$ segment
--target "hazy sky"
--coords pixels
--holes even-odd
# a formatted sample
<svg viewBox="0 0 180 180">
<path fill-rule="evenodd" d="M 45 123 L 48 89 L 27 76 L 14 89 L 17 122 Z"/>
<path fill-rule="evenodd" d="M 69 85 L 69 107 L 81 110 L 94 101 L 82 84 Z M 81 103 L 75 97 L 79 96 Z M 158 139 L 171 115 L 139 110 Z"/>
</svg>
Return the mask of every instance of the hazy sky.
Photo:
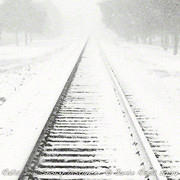
<svg viewBox="0 0 180 180">
<path fill-rule="evenodd" d="M 94 31 L 99 28 L 101 19 L 101 14 L 99 9 L 97 3 L 101 1 L 102 0 L 52 0 L 52 1 L 59 9 L 62 15 L 64 24 L 69 30 L 70 31 L 80 30 L 82 32 L 87 32 Z"/>
</svg>

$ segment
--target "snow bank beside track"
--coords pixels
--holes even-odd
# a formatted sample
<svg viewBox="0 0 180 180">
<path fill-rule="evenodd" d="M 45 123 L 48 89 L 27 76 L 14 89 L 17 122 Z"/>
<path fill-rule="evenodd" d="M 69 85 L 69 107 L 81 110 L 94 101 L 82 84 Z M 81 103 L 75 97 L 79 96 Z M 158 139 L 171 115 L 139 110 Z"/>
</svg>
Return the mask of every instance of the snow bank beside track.
<svg viewBox="0 0 180 180">
<path fill-rule="evenodd" d="M 23 46 L 18 46 L 18 47 L 13 45 L 5 46 L 0 47 L 0 108 L 5 103 L 17 92 L 19 88 L 32 79 L 38 74 L 39 70 L 39 69 L 43 68 L 43 64 L 46 64 L 46 60 L 47 62 L 51 57 L 51 56 L 59 51 L 62 51 L 64 47 L 68 45 L 70 41 L 62 39 L 58 39 L 60 40 L 52 41 L 39 41 L 35 42 L 30 45 L 25 47 Z"/>
</svg>

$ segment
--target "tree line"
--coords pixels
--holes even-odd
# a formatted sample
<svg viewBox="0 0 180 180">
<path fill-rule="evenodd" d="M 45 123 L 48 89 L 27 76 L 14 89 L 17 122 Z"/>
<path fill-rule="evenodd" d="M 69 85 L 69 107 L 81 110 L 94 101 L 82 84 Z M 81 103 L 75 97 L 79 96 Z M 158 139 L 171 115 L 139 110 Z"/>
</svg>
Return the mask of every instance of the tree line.
<svg viewBox="0 0 180 180">
<path fill-rule="evenodd" d="M 51 25 L 49 21 L 51 14 L 48 9 L 47 6 L 52 6 L 53 5 L 49 3 L 51 2 L 47 0 L 41 2 L 37 2 L 32 0 L 3 0 L 3 1 L 0 5 L 0 33 L 2 34 L 3 32 L 10 33 L 14 33 L 16 38 L 15 37 L 17 46 L 18 45 L 20 40 L 19 35 L 24 36 L 24 41 L 26 45 L 33 39 L 32 35 L 35 34 L 40 34 L 42 35 L 43 33 L 47 32 L 48 26 L 50 26 Z M 58 11 L 53 6 L 53 11 L 51 8 L 51 11 L 56 12 L 56 17 L 53 18 L 58 18 L 60 19 Z"/>
<path fill-rule="evenodd" d="M 104 22 L 108 25 L 107 26 L 116 31 L 120 35 L 124 37 L 129 40 L 134 40 L 138 42 L 142 42 L 152 44 L 155 40 L 155 39 L 159 41 L 164 50 L 167 50 L 171 45 L 173 48 L 173 52 L 175 56 L 178 52 L 179 41 L 180 27 L 180 1 L 174 0 L 116 0 L 108 0 L 100 4 L 103 15 Z"/>
</svg>

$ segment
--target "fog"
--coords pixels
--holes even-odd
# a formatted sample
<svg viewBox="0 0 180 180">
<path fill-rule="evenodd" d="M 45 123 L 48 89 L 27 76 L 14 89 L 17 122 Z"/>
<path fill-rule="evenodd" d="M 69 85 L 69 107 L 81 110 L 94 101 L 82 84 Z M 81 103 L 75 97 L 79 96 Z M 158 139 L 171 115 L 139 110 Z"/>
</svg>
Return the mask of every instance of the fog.
<svg viewBox="0 0 180 180">
<path fill-rule="evenodd" d="M 75 0 L 77 1 L 71 0 L 60 0 L 62 1 L 56 0 L 52 0 L 52 1 L 58 8 L 61 13 L 62 17 L 62 21 L 64 26 L 64 30 L 71 33 L 75 33 L 80 34 L 84 33 L 89 34 L 94 33 L 103 26 L 101 22 L 102 16 L 101 12 L 99 8 L 98 3 L 102 1 L 98 0 L 94 0 L 90 1 L 86 0 Z"/>
<path fill-rule="evenodd" d="M 96 32 L 103 27 L 102 20 L 102 13 L 100 9 L 98 4 L 103 1 L 99 0 L 94 0 L 90 1 L 86 0 L 33 0 L 34 1 L 26 0 L 2 0 L 0 5 L 0 9 L 1 33 L 1 40 L 5 42 L 14 42 L 18 45 L 21 40 L 24 39 L 27 45 L 30 42 L 35 39 L 51 37 L 59 37 L 64 35 L 64 33 L 77 36 L 80 35 L 88 35 Z"/>
</svg>

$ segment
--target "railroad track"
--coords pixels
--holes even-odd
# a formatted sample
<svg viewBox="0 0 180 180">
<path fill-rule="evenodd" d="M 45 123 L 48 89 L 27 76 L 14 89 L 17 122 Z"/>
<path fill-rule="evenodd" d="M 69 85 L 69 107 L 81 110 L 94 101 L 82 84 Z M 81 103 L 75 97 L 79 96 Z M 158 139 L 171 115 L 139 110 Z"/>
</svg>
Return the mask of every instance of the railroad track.
<svg viewBox="0 0 180 180">
<path fill-rule="evenodd" d="M 121 179 L 128 180 L 133 179 L 144 180 L 167 180 L 167 178 L 161 174 L 163 171 L 144 134 L 134 114 L 131 109 L 121 88 L 115 73 L 108 62 L 105 59 L 104 63 L 97 47 L 91 42 L 85 45 L 73 70 L 54 108 L 29 158 L 19 178 L 19 180 L 108 180 Z"/>
</svg>

